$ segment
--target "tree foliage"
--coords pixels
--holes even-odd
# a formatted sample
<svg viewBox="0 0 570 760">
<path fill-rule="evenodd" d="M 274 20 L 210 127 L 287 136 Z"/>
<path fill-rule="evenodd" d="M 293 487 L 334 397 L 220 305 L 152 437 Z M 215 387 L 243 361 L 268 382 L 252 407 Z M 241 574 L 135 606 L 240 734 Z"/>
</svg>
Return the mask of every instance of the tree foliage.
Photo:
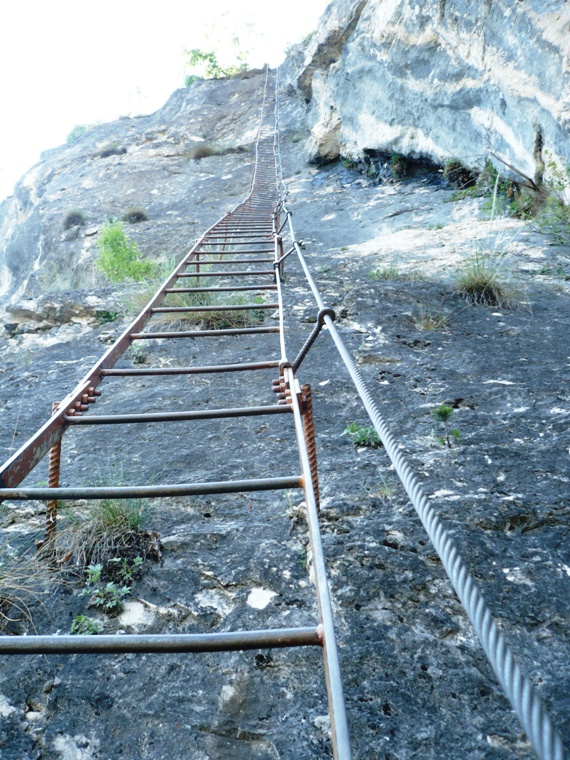
<svg viewBox="0 0 570 760">
<path fill-rule="evenodd" d="M 237 64 L 226 66 L 222 66 L 219 61 L 216 53 L 212 50 L 206 51 L 194 48 L 188 52 L 188 56 L 187 65 L 191 72 L 186 76 L 185 81 L 186 86 L 189 86 L 196 81 L 206 79 L 217 79 L 236 75 L 242 71 L 247 70 L 248 65 L 244 60 L 239 60 L 239 55 Z"/>
</svg>

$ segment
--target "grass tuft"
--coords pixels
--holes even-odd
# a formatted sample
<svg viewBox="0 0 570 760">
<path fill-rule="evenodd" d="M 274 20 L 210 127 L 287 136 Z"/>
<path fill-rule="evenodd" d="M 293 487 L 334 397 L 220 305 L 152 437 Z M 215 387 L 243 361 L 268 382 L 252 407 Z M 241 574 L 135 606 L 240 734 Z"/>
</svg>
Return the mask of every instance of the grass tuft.
<svg viewBox="0 0 570 760">
<path fill-rule="evenodd" d="M 126 223 L 133 224 L 140 223 L 138 222 L 148 221 L 148 217 L 144 210 L 138 207 L 133 207 L 126 210 L 122 215 L 121 220 Z"/>
<path fill-rule="evenodd" d="M 516 305 L 520 300 L 520 293 L 516 287 L 505 278 L 501 270 L 500 258 L 490 256 L 477 251 L 474 256 L 467 263 L 455 282 L 457 291 L 468 303 L 479 305 L 492 306 L 503 308 L 510 308 Z"/>
<path fill-rule="evenodd" d="M 0 546 L 0 627 L 24 619 L 32 623 L 31 605 L 39 600 L 56 578 L 48 564 L 43 562 L 41 555 L 37 555 L 33 549 L 17 554 L 12 549 L 6 542 Z"/>
<path fill-rule="evenodd" d="M 192 160 L 200 160 L 203 158 L 214 156 L 219 154 L 220 152 L 218 148 L 207 143 L 203 142 L 198 144 L 190 149 L 187 154 L 188 158 Z"/>
<path fill-rule="evenodd" d="M 68 230 L 74 227 L 80 227 L 86 224 L 86 215 L 82 210 L 78 209 L 72 209 L 67 212 L 64 216 L 62 223 L 64 230 Z"/>
<path fill-rule="evenodd" d="M 370 275 L 370 279 L 374 281 L 395 281 L 401 278 L 398 270 L 394 265 L 388 265 L 383 267 L 379 267 L 371 271 Z"/>
<path fill-rule="evenodd" d="M 64 509 L 66 527 L 59 531 L 57 541 L 58 554 L 72 558 L 75 566 L 86 567 L 96 562 L 104 565 L 114 558 L 132 558 L 153 553 L 149 548 L 153 534 L 146 530 L 152 513 L 148 500 L 142 499 L 104 499 L 90 503 L 85 511 L 75 506 L 71 509 Z"/>
</svg>

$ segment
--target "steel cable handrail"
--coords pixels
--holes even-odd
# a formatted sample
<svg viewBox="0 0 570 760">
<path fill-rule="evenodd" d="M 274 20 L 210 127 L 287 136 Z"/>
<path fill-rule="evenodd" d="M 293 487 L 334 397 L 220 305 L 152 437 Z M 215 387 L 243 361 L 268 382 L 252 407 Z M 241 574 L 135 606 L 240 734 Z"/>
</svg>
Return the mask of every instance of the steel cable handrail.
<svg viewBox="0 0 570 760">
<path fill-rule="evenodd" d="M 538 757 L 542 760 L 567 760 L 570 756 L 565 751 L 561 737 L 555 728 L 535 688 L 521 669 L 497 624 L 475 581 L 469 572 L 453 540 L 431 504 L 423 488 L 397 444 L 396 439 L 381 414 L 352 357 L 348 351 L 331 317 L 325 314 L 324 321 L 386 451 L 431 541 L 435 548 L 503 689 L 511 703 Z M 324 309 L 325 305 L 308 267 L 294 231 L 291 212 L 282 199 L 282 207 L 287 216 L 291 238 L 305 275 L 319 308 Z M 276 155 L 283 187 L 280 156 Z M 280 144 L 276 141 L 276 152 Z M 280 124 L 276 118 L 277 130 Z"/>
</svg>

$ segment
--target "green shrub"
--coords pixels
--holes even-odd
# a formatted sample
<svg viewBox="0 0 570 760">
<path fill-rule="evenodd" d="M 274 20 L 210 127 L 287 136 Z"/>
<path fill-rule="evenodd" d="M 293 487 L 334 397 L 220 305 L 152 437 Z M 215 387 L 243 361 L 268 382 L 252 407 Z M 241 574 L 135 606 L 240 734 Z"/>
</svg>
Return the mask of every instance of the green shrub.
<svg viewBox="0 0 570 760">
<path fill-rule="evenodd" d="M 348 435 L 352 444 L 356 446 L 361 446 L 373 448 L 376 448 L 382 445 L 381 441 L 378 434 L 373 426 L 362 426 L 355 422 L 349 423 L 341 435 Z"/>
<path fill-rule="evenodd" d="M 192 74 L 186 76 L 185 81 L 186 87 L 190 86 L 195 82 L 204 79 L 216 79 L 234 76 L 247 70 L 249 65 L 243 60 L 239 60 L 244 56 L 239 52 L 237 53 L 239 64 L 224 67 L 220 64 L 214 51 L 205 51 L 198 49 L 193 49 L 187 52 L 188 56 L 187 65 L 193 70 Z M 234 45 L 238 39 L 234 38 Z"/>
<path fill-rule="evenodd" d="M 98 243 L 99 255 L 96 264 L 100 271 L 113 283 L 123 282 L 129 280 L 140 281 L 151 276 L 155 268 L 151 262 L 142 259 L 139 248 L 136 242 L 130 241 L 125 233 L 123 223 L 115 220 L 111 220 L 103 225 L 99 233 Z"/>
<path fill-rule="evenodd" d="M 250 327 L 261 324 L 265 318 L 265 311 L 261 309 L 216 310 L 192 312 L 156 313 L 153 318 L 154 324 L 166 324 L 170 325 L 174 323 L 198 326 L 201 329 L 227 329 L 243 327 Z M 206 291 L 197 293 L 177 292 L 167 294 L 162 306 L 179 307 L 190 307 L 231 305 L 235 306 L 253 303 L 260 305 L 264 303 L 264 297 L 257 296 L 252 299 L 239 293 Z M 136 315 L 143 310 L 159 288 L 177 265 L 173 259 L 169 259 L 158 267 L 155 278 L 143 288 L 130 293 L 126 296 L 125 307 L 129 314 Z M 202 264 L 203 277 L 189 279 L 193 286 L 209 287 L 212 283 L 208 276 L 208 265 Z"/>
<path fill-rule="evenodd" d="M 82 210 L 78 209 L 72 209 L 65 213 L 62 223 L 64 230 L 68 230 L 74 227 L 79 227 L 83 226 L 86 222 L 86 215 Z"/>
<path fill-rule="evenodd" d="M 144 221 L 148 221 L 148 217 L 145 212 L 141 208 L 137 207 L 133 207 L 126 210 L 123 214 L 121 218 L 123 222 L 127 223 L 132 224 L 138 223 Z"/>
<path fill-rule="evenodd" d="M 520 192 L 516 185 L 514 192 L 509 193 L 508 188 L 506 193 L 508 200 L 508 213 L 512 216 L 525 220 L 534 218 L 539 232 L 547 235 L 555 245 L 570 245 L 570 207 L 566 201 L 566 196 L 570 186 L 570 165 L 561 166 L 559 161 L 546 149 L 544 155 L 545 162 L 544 183 L 539 190 Z"/>
</svg>

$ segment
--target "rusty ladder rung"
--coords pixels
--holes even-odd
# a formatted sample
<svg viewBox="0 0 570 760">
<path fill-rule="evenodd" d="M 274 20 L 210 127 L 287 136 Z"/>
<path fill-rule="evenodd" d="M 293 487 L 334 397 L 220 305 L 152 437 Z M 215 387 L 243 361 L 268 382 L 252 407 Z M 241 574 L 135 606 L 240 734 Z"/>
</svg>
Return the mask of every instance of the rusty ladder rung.
<svg viewBox="0 0 570 760">
<path fill-rule="evenodd" d="M 236 328 L 225 328 L 205 330 L 183 331 L 175 331 L 132 333 L 130 338 L 137 340 L 189 338 L 246 335 L 257 334 L 278 333 L 281 329 L 277 326 L 266 326 L 268 327 Z"/>
<path fill-rule="evenodd" d="M 177 412 L 157 412 L 121 415 L 104 415 L 68 416 L 64 417 L 66 424 L 79 425 L 121 424 L 181 421 L 234 418 L 281 414 L 288 414 L 292 413 L 292 406 L 285 404 L 278 405 L 251 407 L 197 410 Z"/>
<path fill-rule="evenodd" d="M 0 488 L 0 500 L 20 501 L 25 500 L 75 500 L 84 499 L 88 500 L 192 496 L 293 489 L 304 487 L 303 476 L 281 477 L 231 481 L 218 481 L 189 484 L 159 485 L 147 486 L 85 487 L 29 488 L 25 487 L 9 488 Z"/>
<path fill-rule="evenodd" d="M 227 632 L 204 634 L 132 634 L 87 636 L 59 635 L 0 636 L 0 654 L 5 655 L 40 654 L 95 654 L 118 653 L 190 653 L 236 651 L 256 649 L 313 646 L 322 646 L 322 633 L 320 626 L 308 627 Z"/>
</svg>

